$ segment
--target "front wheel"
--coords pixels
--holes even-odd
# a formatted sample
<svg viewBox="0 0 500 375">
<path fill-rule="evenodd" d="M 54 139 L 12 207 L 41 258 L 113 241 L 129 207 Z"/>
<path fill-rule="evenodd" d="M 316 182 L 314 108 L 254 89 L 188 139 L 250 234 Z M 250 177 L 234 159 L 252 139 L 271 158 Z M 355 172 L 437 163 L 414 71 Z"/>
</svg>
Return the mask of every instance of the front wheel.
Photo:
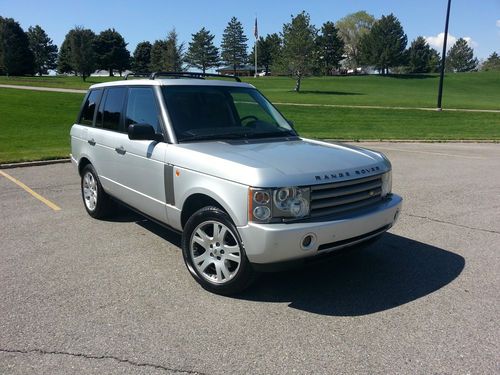
<svg viewBox="0 0 500 375">
<path fill-rule="evenodd" d="M 254 280 L 256 275 L 247 258 L 236 228 L 228 215 L 217 207 L 205 207 L 194 213 L 185 225 L 182 240 L 182 247 L 184 260 L 189 271 L 200 285 L 207 290 L 219 294 L 228 295 L 240 292 L 249 286 Z"/>
<path fill-rule="evenodd" d="M 88 214 L 94 218 L 103 218 L 109 215 L 111 207 L 111 199 L 104 191 L 98 177 L 97 173 L 91 164 L 89 164 L 83 168 L 81 179 L 81 192 L 85 208 Z"/>
</svg>

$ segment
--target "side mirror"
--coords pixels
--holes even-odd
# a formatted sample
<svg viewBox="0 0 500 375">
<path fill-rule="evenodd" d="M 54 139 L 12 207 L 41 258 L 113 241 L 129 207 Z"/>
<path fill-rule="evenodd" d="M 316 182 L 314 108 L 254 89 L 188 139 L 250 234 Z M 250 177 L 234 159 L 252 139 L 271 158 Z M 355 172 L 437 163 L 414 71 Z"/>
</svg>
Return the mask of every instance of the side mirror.
<svg viewBox="0 0 500 375">
<path fill-rule="evenodd" d="M 144 140 L 159 141 L 163 141 L 163 135 L 156 133 L 154 127 L 148 124 L 132 124 L 128 126 L 128 136 L 130 140 Z"/>
</svg>

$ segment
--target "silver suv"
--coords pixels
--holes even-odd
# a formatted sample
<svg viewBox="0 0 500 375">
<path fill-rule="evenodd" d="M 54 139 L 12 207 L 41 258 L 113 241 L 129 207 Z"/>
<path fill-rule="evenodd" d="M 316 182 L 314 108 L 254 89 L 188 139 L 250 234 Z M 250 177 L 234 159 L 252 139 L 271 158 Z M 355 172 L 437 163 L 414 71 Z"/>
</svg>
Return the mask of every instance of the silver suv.
<svg viewBox="0 0 500 375">
<path fill-rule="evenodd" d="M 393 226 L 401 209 L 402 198 L 391 193 L 391 164 L 382 153 L 356 147 L 301 138 L 280 112 L 253 85 L 225 80 L 204 79 L 207 75 L 188 73 L 155 73 L 148 79 L 138 79 L 93 85 L 86 95 L 76 124 L 71 129 L 72 160 L 80 173 L 82 196 L 85 208 L 91 217 L 100 218 L 109 215 L 113 200 L 121 202 L 151 219 L 182 233 L 182 251 L 186 266 L 195 279 L 206 289 L 219 294 L 237 293 L 249 285 L 259 271 L 274 269 L 376 238 Z"/>
</svg>

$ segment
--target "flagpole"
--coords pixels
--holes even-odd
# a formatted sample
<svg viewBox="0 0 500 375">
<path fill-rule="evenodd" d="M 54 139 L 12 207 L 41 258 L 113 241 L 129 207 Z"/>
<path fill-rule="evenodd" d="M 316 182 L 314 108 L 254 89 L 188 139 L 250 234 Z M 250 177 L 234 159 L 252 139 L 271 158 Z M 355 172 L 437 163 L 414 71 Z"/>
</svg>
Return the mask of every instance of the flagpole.
<svg viewBox="0 0 500 375">
<path fill-rule="evenodd" d="M 255 38 L 254 50 L 255 68 L 255 77 L 257 77 L 257 56 L 258 34 L 257 16 L 256 15 L 255 22 L 254 34 Z"/>
</svg>

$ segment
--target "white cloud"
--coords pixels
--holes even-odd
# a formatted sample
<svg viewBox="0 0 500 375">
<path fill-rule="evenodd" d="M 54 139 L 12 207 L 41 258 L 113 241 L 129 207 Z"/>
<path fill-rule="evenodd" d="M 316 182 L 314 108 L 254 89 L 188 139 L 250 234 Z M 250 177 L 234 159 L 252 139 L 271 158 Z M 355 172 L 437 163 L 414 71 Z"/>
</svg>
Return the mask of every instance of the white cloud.
<svg viewBox="0 0 500 375">
<path fill-rule="evenodd" d="M 496 21 L 496 26 L 500 28 L 500 19 Z"/>
<path fill-rule="evenodd" d="M 430 36 L 424 37 L 428 44 L 433 48 L 440 52 L 442 51 L 444 40 L 444 31 L 434 36 Z M 451 48 L 458 38 L 448 33 L 447 44 L 447 51 Z M 470 47 L 475 48 L 479 45 L 470 37 L 463 37 L 468 43 Z"/>
</svg>

